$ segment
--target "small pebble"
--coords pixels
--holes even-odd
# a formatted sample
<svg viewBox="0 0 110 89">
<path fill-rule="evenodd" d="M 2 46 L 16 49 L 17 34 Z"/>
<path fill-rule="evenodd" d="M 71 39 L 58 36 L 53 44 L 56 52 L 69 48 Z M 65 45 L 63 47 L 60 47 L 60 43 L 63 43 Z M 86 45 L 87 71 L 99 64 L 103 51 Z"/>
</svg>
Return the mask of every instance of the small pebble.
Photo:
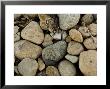
<svg viewBox="0 0 110 89">
<path fill-rule="evenodd" d="M 19 28 L 18 26 L 14 26 L 14 42 L 15 42 L 19 40 L 20 40 L 20 32 L 18 32 Z"/>
<path fill-rule="evenodd" d="M 69 36 L 66 37 L 66 41 L 67 43 L 71 42 L 72 38 Z"/>
<path fill-rule="evenodd" d="M 38 58 L 38 64 L 39 68 L 38 66 L 40 72 L 41 71 L 44 69 L 45 69 L 45 65 L 42 59 L 40 58 Z"/>
</svg>

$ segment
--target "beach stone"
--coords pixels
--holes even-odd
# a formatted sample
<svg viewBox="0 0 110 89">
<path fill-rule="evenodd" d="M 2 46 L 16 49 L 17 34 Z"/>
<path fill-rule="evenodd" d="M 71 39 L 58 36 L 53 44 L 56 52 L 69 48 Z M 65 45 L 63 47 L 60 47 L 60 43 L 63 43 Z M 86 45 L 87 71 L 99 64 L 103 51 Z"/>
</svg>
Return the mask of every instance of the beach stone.
<svg viewBox="0 0 110 89">
<path fill-rule="evenodd" d="M 76 23 L 78 23 L 80 18 L 80 14 L 58 14 L 59 20 L 59 25 L 62 30 L 66 30 L 70 29 L 76 25 L 78 24 Z"/>
<path fill-rule="evenodd" d="M 76 74 L 76 69 L 74 65 L 70 62 L 66 60 L 64 60 L 60 62 L 58 66 L 59 71 L 62 77 L 63 76 L 75 76 Z"/>
<path fill-rule="evenodd" d="M 72 39 L 73 40 L 79 42 L 83 42 L 83 38 L 81 33 L 77 30 L 75 29 L 71 29 L 69 32 L 69 34 Z"/>
<path fill-rule="evenodd" d="M 84 51 L 80 53 L 79 60 L 79 66 L 80 70 L 84 75 L 89 76 L 96 76 L 97 74 L 97 51 L 95 50 L 87 50 L 89 51 Z"/>
<path fill-rule="evenodd" d="M 31 21 L 21 32 L 21 36 L 22 38 L 30 41 L 37 44 L 41 44 L 43 42 L 44 38 L 44 34 L 38 23 L 34 21 Z"/>
<path fill-rule="evenodd" d="M 62 34 L 57 32 L 53 35 L 53 39 L 57 40 L 61 40 L 61 38 Z"/>
<path fill-rule="evenodd" d="M 71 42 L 72 38 L 69 36 L 66 37 L 66 41 L 67 43 Z"/>
<path fill-rule="evenodd" d="M 30 58 L 34 59 L 38 58 L 41 54 L 42 52 L 42 48 L 41 47 L 30 42 L 25 40 L 22 40 L 15 42 L 14 47 L 14 53 L 17 58 L 21 60 L 25 58 Z"/>
<path fill-rule="evenodd" d="M 67 60 L 73 63 L 79 62 L 78 61 L 78 57 L 77 56 L 73 56 L 69 54 L 68 53 L 65 57 Z"/>
<path fill-rule="evenodd" d="M 86 39 L 85 39 L 83 43 L 86 48 L 89 49 L 96 49 L 97 47 L 97 38 L 95 37 L 91 37 Z"/>
<path fill-rule="evenodd" d="M 38 69 L 38 65 L 37 61 L 29 58 L 26 58 L 22 60 L 18 65 L 18 69 L 21 75 L 26 76 L 32 76 L 36 75 L 36 73 Z"/>
<path fill-rule="evenodd" d="M 91 24 L 92 23 L 94 19 L 92 14 L 86 14 L 82 17 L 81 21 L 88 25 L 89 24 Z"/>
<path fill-rule="evenodd" d="M 53 66 L 48 66 L 46 69 L 46 75 L 49 76 L 60 76 L 59 72 L 57 68 Z"/>
<path fill-rule="evenodd" d="M 20 32 L 18 32 L 19 28 L 18 26 L 14 26 L 14 42 L 15 42 L 19 40 L 20 40 Z"/>
<path fill-rule="evenodd" d="M 46 64 L 47 65 L 54 65 L 54 64 L 65 56 L 66 52 L 67 45 L 65 41 L 58 41 L 58 42 L 46 47 L 46 48 L 43 49 L 42 53 L 42 57 L 44 61 Z"/>
<path fill-rule="evenodd" d="M 40 58 L 38 58 L 38 64 L 39 68 L 38 66 L 40 72 L 41 71 L 44 69 L 45 69 L 45 65 L 42 59 Z"/>
<path fill-rule="evenodd" d="M 67 51 L 68 53 L 72 55 L 79 55 L 84 49 L 82 45 L 82 44 L 79 43 L 74 41 L 72 41 L 68 44 Z"/>
<path fill-rule="evenodd" d="M 93 23 L 89 25 L 88 28 L 90 32 L 93 36 L 96 36 L 97 34 L 97 24 Z"/>
<path fill-rule="evenodd" d="M 62 35 L 62 40 L 65 40 L 68 35 L 65 30 L 64 32 L 63 30 Z"/>
</svg>

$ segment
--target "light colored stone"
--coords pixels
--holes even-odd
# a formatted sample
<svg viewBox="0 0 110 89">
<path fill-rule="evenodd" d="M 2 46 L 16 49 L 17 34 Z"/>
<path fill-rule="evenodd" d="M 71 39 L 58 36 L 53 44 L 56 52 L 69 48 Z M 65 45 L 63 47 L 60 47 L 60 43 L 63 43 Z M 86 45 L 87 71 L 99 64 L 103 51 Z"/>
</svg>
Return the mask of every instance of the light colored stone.
<svg viewBox="0 0 110 89">
<path fill-rule="evenodd" d="M 66 60 L 64 60 L 60 62 L 58 66 L 59 71 L 62 77 L 63 76 L 75 76 L 76 74 L 76 69 L 74 65 L 70 62 Z"/>
<path fill-rule="evenodd" d="M 79 55 L 84 49 L 82 45 L 82 44 L 79 43 L 74 41 L 72 41 L 68 44 L 67 51 L 68 53 L 72 55 Z"/>
<path fill-rule="evenodd" d="M 29 58 L 26 58 L 22 60 L 18 65 L 18 69 L 21 75 L 26 76 L 32 76 L 36 75 L 36 73 L 38 69 L 38 65 L 37 61 Z"/>
<path fill-rule="evenodd" d="M 43 42 L 44 38 L 44 34 L 38 23 L 34 21 L 31 21 L 21 32 L 21 36 L 22 38 L 30 41 L 37 44 L 41 44 Z"/>
<path fill-rule="evenodd" d="M 62 35 L 62 39 L 65 40 L 68 35 L 66 32 L 67 31 L 63 31 Z"/>
<path fill-rule="evenodd" d="M 95 50 L 87 50 L 89 51 L 84 51 L 80 53 L 79 60 L 79 67 L 82 73 L 87 76 L 96 76 L 97 74 L 97 51 Z"/>
<path fill-rule="evenodd" d="M 49 66 L 46 68 L 46 72 L 47 76 L 60 76 L 59 72 L 57 68 L 53 66 Z"/>
<path fill-rule="evenodd" d="M 61 35 L 63 34 L 59 33 L 56 32 L 53 36 L 54 39 L 57 40 L 61 40 Z"/>
<path fill-rule="evenodd" d="M 76 25 L 79 21 L 80 17 L 80 14 L 58 14 L 59 20 L 59 25 L 62 30 L 66 30 L 70 29 Z"/>
<path fill-rule="evenodd" d="M 71 42 L 72 38 L 69 36 L 66 37 L 66 41 L 67 43 Z"/>
<path fill-rule="evenodd" d="M 15 42 L 19 40 L 20 40 L 20 32 L 18 32 L 19 28 L 18 26 L 14 26 L 14 42 Z"/>
<path fill-rule="evenodd" d="M 77 30 L 75 29 L 71 29 L 69 32 L 70 37 L 75 41 L 79 42 L 83 42 L 83 38 L 81 33 Z"/>
<path fill-rule="evenodd" d="M 69 54 L 68 53 L 65 57 L 67 60 L 73 63 L 79 62 L 78 61 L 78 57 L 77 56 L 73 56 Z"/>
<path fill-rule="evenodd" d="M 38 63 L 39 67 L 38 67 L 41 72 L 44 68 L 45 70 L 45 65 L 42 59 L 40 58 L 38 58 Z"/>
<path fill-rule="evenodd" d="M 30 42 L 25 40 L 21 40 L 17 42 L 15 42 L 14 47 L 14 52 L 16 57 L 21 60 L 25 58 L 30 58 L 34 59 L 38 58 L 41 54 L 42 52 L 42 48 L 41 47 Z"/>
</svg>

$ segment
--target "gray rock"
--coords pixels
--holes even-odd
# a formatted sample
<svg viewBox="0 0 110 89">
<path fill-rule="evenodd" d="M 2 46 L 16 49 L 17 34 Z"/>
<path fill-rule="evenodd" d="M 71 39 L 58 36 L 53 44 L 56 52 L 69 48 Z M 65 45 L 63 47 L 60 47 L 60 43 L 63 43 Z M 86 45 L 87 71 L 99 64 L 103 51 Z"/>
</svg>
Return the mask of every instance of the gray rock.
<svg viewBox="0 0 110 89">
<path fill-rule="evenodd" d="M 20 32 L 18 32 L 19 28 L 18 26 L 14 26 L 14 42 L 15 42 L 19 40 L 20 40 Z"/>
<path fill-rule="evenodd" d="M 65 41 L 60 41 L 52 45 L 48 46 L 47 47 L 43 49 L 42 53 L 42 57 L 46 64 L 49 65 L 53 65 L 54 64 L 65 56 L 67 45 Z"/>
</svg>

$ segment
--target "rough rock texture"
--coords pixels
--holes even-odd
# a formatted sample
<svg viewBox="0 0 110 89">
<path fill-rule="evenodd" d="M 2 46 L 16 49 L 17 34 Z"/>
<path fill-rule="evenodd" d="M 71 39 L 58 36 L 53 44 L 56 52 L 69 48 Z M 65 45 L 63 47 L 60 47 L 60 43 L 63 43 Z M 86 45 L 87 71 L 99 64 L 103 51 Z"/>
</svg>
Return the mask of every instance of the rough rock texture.
<svg viewBox="0 0 110 89">
<path fill-rule="evenodd" d="M 37 44 L 41 44 L 43 42 L 44 38 L 44 34 L 38 23 L 34 21 L 31 21 L 21 32 L 21 36 L 22 38 L 30 41 Z"/>
<path fill-rule="evenodd" d="M 40 58 L 38 58 L 38 64 L 39 68 L 38 66 L 40 72 L 41 71 L 44 69 L 45 69 L 45 65 L 42 59 Z"/>
<path fill-rule="evenodd" d="M 49 76 L 60 76 L 59 72 L 57 68 L 53 66 L 48 66 L 46 69 L 46 74 Z"/>
<path fill-rule="evenodd" d="M 42 48 L 41 47 L 30 42 L 25 40 L 21 40 L 17 42 L 14 44 L 14 53 L 17 58 L 22 60 L 22 59 L 26 58 L 30 58 L 34 59 L 38 58 L 41 54 L 42 52 Z"/>
<path fill-rule="evenodd" d="M 80 18 L 80 14 L 60 14 L 58 15 L 59 19 L 59 24 L 61 29 L 63 30 L 67 30 L 73 27 L 78 23 Z"/>
<path fill-rule="evenodd" d="M 19 39 L 20 41 L 20 32 L 18 32 L 19 27 L 18 26 L 14 26 L 14 42 L 18 41 Z"/>
<path fill-rule="evenodd" d="M 84 52 L 80 53 L 79 60 L 79 67 L 82 73 L 87 76 L 96 76 L 97 74 L 97 51 L 95 50 L 90 50 L 86 51 L 82 51 Z"/>
<path fill-rule="evenodd" d="M 68 44 L 67 51 L 68 53 L 72 55 L 79 55 L 84 49 L 82 45 L 82 44 L 79 43 L 74 41 L 72 41 Z"/>
<path fill-rule="evenodd" d="M 70 62 L 66 60 L 64 60 L 60 62 L 58 66 L 59 71 L 62 77 L 63 76 L 75 76 L 76 74 L 76 69 L 74 65 Z"/>
<path fill-rule="evenodd" d="M 75 29 L 71 29 L 69 32 L 70 37 L 75 41 L 79 42 L 83 42 L 83 38 L 81 33 L 77 30 Z"/>
<path fill-rule="evenodd" d="M 22 60 L 18 65 L 18 69 L 21 75 L 26 76 L 32 76 L 36 75 L 37 69 L 38 69 L 38 65 L 37 61 L 29 58 L 26 58 Z"/>
<path fill-rule="evenodd" d="M 67 45 L 65 41 L 60 41 L 52 45 L 48 46 L 47 47 L 43 49 L 42 53 L 42 57 L 46 64 L 48 65 L 52 65 L 56 63 L 58 61 L 63 58 L 66 52 Z"/>
</svg>

